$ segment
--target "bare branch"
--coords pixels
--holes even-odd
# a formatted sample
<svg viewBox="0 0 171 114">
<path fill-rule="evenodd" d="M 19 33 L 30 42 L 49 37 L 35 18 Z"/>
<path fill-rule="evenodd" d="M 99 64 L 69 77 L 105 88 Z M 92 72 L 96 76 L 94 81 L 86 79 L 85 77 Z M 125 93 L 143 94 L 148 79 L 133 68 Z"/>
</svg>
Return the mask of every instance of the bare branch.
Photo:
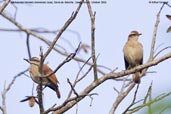
<svg viewBox="0 0 171 114">
<path fill-rule="evenodd" d="M 77 97 L 79 97 L 78 93 L 76 91 L 68 78 L 67 77 L 67 82 L 68 82 L 71 88 L 71 89 Z"/>
<path fill-rule="evenodd" d="M 22 75 L 26 73 L 24 72 L 26 72 L 30 69 L 25 69 L 25 70 L 19 73 L 15 76 L 14 75 L 13 79 L 6 89 L 8 92 L 12 86 L 17 78 Z"/>
<path fill-rule="evenodd" d="M 123 113 L 124 114 L 128 111 L 129 111 L 129 110 L 135 103 L 136 98 L 139 86 L 139 84 L 138 84 L 136 89 L 134 95 L 132 102 L 126 109 Z"/>
<path fill-rule="evenodd" d="M 3 114 L 7 114 L 6 105 L 6 95 L 7 91 L 5 86 L 6 82 L 4 85 L 4 89 L 2 93 L 2 103 L 1 110 Z"/>
<path fill-rule="evenodd" d="M 166 3 L 167 6 L 171 8 L 171 4 L 170 6 L 169 3 Z"/>
<path fill-rule="evenodd" d="M 98 86 L 102 84 L 105 81 L 112 79 L 116 79 L 116 78 L 125 76 L 129 74 L 131 74 L 142 69 L 147 68 L 151 66 L 153 66 L 167 59 L 171 58 L 171 53 L 169 53 L 157 59 L 142 65 L 140 65 L 132 69 L 123 71 L 121 72 L 114 73 L 110 73 L 105 75 L 93 82 L 88 86 L 80 93 L 79 94 L 79 98 L 73 97 L 75 98 L 71 98 L 61 105 L 55 108 L 54 109 L 55 112 L 52 114 L 56 114 L 63 113 L 72 107 L 78 102 L 84 98 L 86 94 L 87 95 L 89 93 Z M 133 88 L 135 85 L 135 83 L 131 83 L 128 89 L 124 92 L 123 96 L 118 99 L 118 97 L 116 102 L 114 105 L 115 109 L 119 104 Z"/>
<path fill-rule="evenodd" d="M 166 43 L 162 43 L 158 45 L 154 51 L 155 54 L 156 52 L 161 46 L 165 44 Z"/>
<path fill-rule="evenodd" d="M 39 106 L 40 114 L 43 114 L 44 110 L 43 100 L 42 95 L 43 87 L 42 89 L 42 84 L 43 80 L 42 82 L 43 78 L 41 77 L 39 77 L 39 82 L 37 86 L 37 91 L 38 101 L 39 105 L 38 103 Z M 43 69 L 42 71 L 43 67 L 43 61 L 44 63 L 43 58 L 43 50 L 41 46 L 40 49 L 40 58 L 41 56 L 40 60 L 40 64 L 39 71 L 41 74 L 42 77 L 43 75 Z"/>
<path fill-rule="evenodd" d="M 54 110 L 53 109 L 56 105 L 55 103 L 54 105 L 44 112 L 43 114 L 47 114 L 52 111 L 50 110 Z"/>
<path fill-rule="evenodd" d="M 27 35 L 26 44 L 27 48 L 27 52 L 28 52 L 29 59 L 31 59 L 32 55 L 31 57 L 30 45 L 30 41 L 29 43 L 30 39 L 30 35 L 28 33 Z"/>
<path fill-rule="evenodd" d="M 48 77 L 52 75 L 58 71 L 56 70 L 58 70 L 65 64 L 73 59 L 76 55 L 80 47 L 80 44 L 82 43 L 80 43 L 74 53 L 72 53 L 68 56 L 66 58 L 63 62 L 59 64 L 57 68 L 51 73 L 47 75 L 42 75 L 42 77 Z M 40 57 L 43 58 L 43 57 L 44 56 Z"/>
<path fill-rule="evenodd" d="M 117 93 L 118 95 L 120 93 L 118 89 L 117 91 L 117 88 L 113 87 L 113 88 Z"/>
<path fill-rule="evenodd" d="M 86 73 L 80 78 L 79 79 L 79 75 L 81 71 L 87 63 L 91 58 L 91 56 L 87 61 L 87 62 L 82 65 L 84 66 L 82 66 L 77 74 L 77 75 L 73 84 L 73 87 L 75 87 L 77 83 L 85 77 L 90 71 L 92 67 L 90 67 Z M 72 90 L 71 90 L 68 95 L 67 99 L 69 99 L 72 93 Z"/>
<path fill-rule="evenodd" d="M 82 5 L 83 0 L 81 0 L 81 1 L 77 8 L 75 12 L 73 12 L 71 16 L 66 22 L 63 26 L 59 31 L 56 37 L 53 41 L 52 43 L 46 52 L 43 57 L 43 62 L 45 59 L 54 47 L 57 41 L 60 37 L 62 34 L 66 29 L 72 22 L 76 17 Z"/>
<path fill-rule="evenodd" d="M 54 70 L 55 71 L 50 74 L 49 75 L 49 76 L 57 72 L 58 69 L 60 68 L 66 63 L 72 60 L 76 55 L 80 47 L 81 43 L 80 42 L 77 48 L 74 53 L 72 53 L 68 56 L 67 57 L 62 63 L 58 65 L 58 67 Z"/>
<path fill-rule="evenodd" d="M 160 53 L 169 48 L 171 48 L 171 46 L 168 46 L 162 49 L 156 54 L 155 53 L 154 58 L 156 58 Z"/>
<path fill-rule="evenodd" d="M 17 78 L 22 75 L 29 70 L 27 69 L 19 73 L 15 76 L 14 76 L 12 80 L 7 87 L 6 89 L 5 85 L 6 87 L 6 84 L 4 84 L 4 88 L 2 92 L 2 106 L 0 106 L 0 108 L 3 114 L 7 114 L 6 105 L 6 95 L 7 93 L 11 88 Z"/>
<path fill-rule="evenodd" d="M 0 9 L 0 15 L 6 7 L 10 2 L 12 0 L 5 0 L 5 1 Z"/>
<path fill-rule="evenodd" d="M 76 104 L 82 99 L 87 96 L 90 96 L 88 97 L 95 95 L 99 95 L 97 93 L 94 93 L 90 94 L 82 94 L 78 96 L 80 97 L 75 97 L 71 98 L 66 101 L 61 105 L 51 110 L 52 111 L 56 111 L 52 113 L 55 114 L 59 114 L 63 113 Z M 74 105 L 73 103 L 74 101 Z"/>
<path fill-rule="evenodd" d="M 152 81 L 149 87 L 146 95 L 144 99 L 144 102 L 142 103 L 146 103 L 147 101 L 147 99 L 150 95 L 151 97 L 152 87 L 152 83 L 153 85 Z"/>
<path fill-rule="evenodd" d="M 80 82 L 82 79 L 86 77 L 91 70 L 93 66 L 90 66 L 86 73 L 78 79 L 77 78 L 76 83 Z"/>
<path fill-rule="evenodd" d="M 92 9 L 90 3 L 90 1 L 88 0 L 86 0 L 87 2 L 86 1 L 88 9 L 91 20 L 91 48 L 92 54 L 91 52 L 93 63 L 94 77 L 94 81 L 98 79 L 97 70 L 96 58 L 95 51 L 95 15 L 96 13 L 93 14 Z"/>
<path fill-rule="evenodd" d="M 154 58 L 154 51 L 156 39 L 158 27 L 160 20 L 160 14 L 165 4 L 164 2 L 160 9 L 157 15 L 157 17 L 156 22 L 154 27 L 153 36 L 152 40 L 150 53 L 149 60 L 147 61 L 152 61 Z"/>
<path fill-rule="evenodd" d="M 29 29 L 27 29 L 24 27 L 19 23 L 12 18 L 8 16 L 4 13 L 3 14 L 3 11 L 1 15 L 15 25 L 22 31 L 35 37 L 47 44 L 49 46 L 51 46 L 52 42 L 42 36 L 41 36 L 38 34 L 37 34 Z M 69 53 L 64 52 L 60 50 L 55 47 L 53 49 L 60 54 L 64 56 L 69 56 Z M 74 57 L 73 60 L 80 62 L 81 62 L 85 63 L 86 61 L 86 60 L 76 57 Z M 98 69 L 96 70 L 103 75 L 105 74 L 102 70 Z M 92 65 L 93 63 L 88 62 L 87 65 Z"/>
<path fill-rule="evenodd" d="M 127 90 L 121 93 L 123 95 L 118 95 L 118 97 L 117 97 L 115 102 L 114 102 L 112 107 L 109 113 L 110 114 L 114 114 L 114 113 L 116 109 L 120 103 L 129 93 L 134 87 L 135 85 L 135 83 L 131 83 Z"/>
</svg>

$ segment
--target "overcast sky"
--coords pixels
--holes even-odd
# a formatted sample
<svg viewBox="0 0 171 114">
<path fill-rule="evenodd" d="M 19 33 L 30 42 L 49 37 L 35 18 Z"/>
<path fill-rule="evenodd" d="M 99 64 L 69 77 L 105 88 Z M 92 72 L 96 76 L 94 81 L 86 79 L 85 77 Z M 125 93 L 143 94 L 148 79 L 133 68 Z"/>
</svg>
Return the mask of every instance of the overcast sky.
<svg viewBox="0 0 171 114">
<path fill-rule="evenodd" d="M 162 4 L 152 4 L 147 0 L 143 0 L 139 1 L 135 0 L 128 1 L 122 0 L 103 0 L 107 3 L 92 4 L 92 8 L 96 13 L 95 27 L 96 27 L 95 35 L 96 41 L 96 54 L 100 54 L 97 61 L 98 64 L 106 66 L 112 69 L 118 68 L 117 72 L 124 70 L 123 51 L 122 53 L 123 46 L 127 40 L 127 37 L 131 30 L 136 30 L 143 34 L 138 40 L 143 44 L 144 50 L 144 63 L 148 60 L 153 32 L 157 14 Z M 48 30 L 59 30 L 77 7 L 78 5 L 75 0 L 73 0 L 72 4 L 57 3 L 53 4 L 41 3 L 43 4 L 33 3 L 29 4 L 23 3 L 14 5 L 17 6 L 17 11 L 16 20 L 26 28 L 44 28 Z M 1 60 L 0 58 L 1 68 L 0 90 L 3 90 L 4 83 L 8 84 L 16 74 L 26 69 L 29 65 L 22 58 L 28 58 L 26 44 L 26 34 L 21 32 L 19 33 L 11 32 L 0 32 L 0 36 L 1 40 L 0 44 Z M 98 93 L 98 96 L 94 96 L 93 102 L 91 108 L 90 105 L 91 99 L 87 97 L 82 101 L 78 103 L 78 114 L 107 114 L 116 98 L 117 94 L 112 87 L 121 88 L 121 82 L 112 81 L 108 81 L 103 84 L 91 92 L 94 93 Z M 81 9 L 77 17 L 64 33 L 57 43 L 58 44 L 66 48 L 69 52 L 73 52 L 79 43 L 80 41 L 90 45 L 91 38 L 90 27 L 90 19 L 86 4 L 84 4 Z M 32 84 L 33 84 L 31 79 L 23 75 L 17 79 L 7 95 L 7 110 L 8 114 L 23 114 L 40 113 L 37 105 L 31 109 L 27 103 L 20 103 L 19 101 L 25 98 L 25 96 L 31 95 Z M 156 71 L 156 73 L 149 73 L 143 79 L 142 77 L 140 87 L 137 98 L 142 99 L 145 95 L 152 80 L 153 82 L 153 97 L 154 97 L 162 93 L 170 92 L 171 73 L 170 66 L 170 60 L 167 60 L 149 69 L 149 71 Z M 78 65 L 74 60 L 61 68 L 56 74 L 60 82 L 59 86 L 62 97 L 61 99 L 56 99 L 55 93 L 47 88 L 44 91 L 44 103 L 46 109 L 56 103 L 59 105 L 65 99 L 70 88 L 66 80 L 68 78 L 73 82 L 78 71 L 79 71 Z M 160 23 L 159 25 L 156 43 L 156 47 L 161 45 L 157 51 L 171 44 L 171 33 L 166 33 L 167 28 L 171 25 L 171 22 L 164 16 L 167 14 L 171 14 L 171 8 L 165 6 L 161 13 Z M 31 41 L 30 41 L 32 56 L 39 56 L 39 49 L 42 45 L 45 52 L 48 46 L 35 38 L 31 36 Z M 48 57 L 46 61 L 54 70 L 58 64 L 66 58 L 53 52 Z M 115 114 L 120 114 L 129 104 L 133 95 L 133 90 L 119 106 Z M 0 28 L 12 28 L 16 29 L 16 27 L 0 15 Z M 89 74 L 85 80 L 76 87 L 76 89 L 79 93 L 92 79 L 92 73 Z M 10 4 L 5 10 L 6 13 L 12 17 L 14 16 L 16 9 Z M 86 54 L 82 51 L 78 56 L 87 59 L 90 57 L 91 53 Z M 40 34 L 50 40 L 52 40 L 55 36 L 55 34 Z M 71 114 L 75 113 L 77 107 L 75 106 L 64 114 Z M 74 47 L 72 48 L 68 45 L 64 39 L 69 40 Z M 169 51 L 169 50 L 162 53 L 160 56 Z M 51 0 L 55 2 L 60 0 Z M 36 91 L 34 91 L 34 95 L 36 95 Z M 141 114 L 141 111 L 136 114 Z"/>
</svg>

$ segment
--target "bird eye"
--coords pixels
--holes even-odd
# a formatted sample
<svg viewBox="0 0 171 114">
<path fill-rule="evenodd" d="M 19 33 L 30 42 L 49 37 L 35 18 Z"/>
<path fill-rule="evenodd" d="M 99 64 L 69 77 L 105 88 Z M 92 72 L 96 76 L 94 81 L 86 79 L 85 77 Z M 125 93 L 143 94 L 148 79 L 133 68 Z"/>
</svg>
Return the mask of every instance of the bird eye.
<svg viewBox="0 0 171 114">
<path fill-rule="evenodd" d="M 138 36 L 137 34 L 130 34 L 129 37 Z"/>
</svg>

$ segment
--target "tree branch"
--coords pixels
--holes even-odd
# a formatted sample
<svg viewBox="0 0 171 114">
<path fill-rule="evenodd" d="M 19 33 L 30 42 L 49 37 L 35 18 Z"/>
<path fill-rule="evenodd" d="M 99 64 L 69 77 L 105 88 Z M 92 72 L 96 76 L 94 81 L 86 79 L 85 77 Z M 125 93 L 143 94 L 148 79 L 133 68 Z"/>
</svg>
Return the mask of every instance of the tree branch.
<svg viewBox="0 0 171 114">
<path fill-rule="evenodd" d="M 30 44 L 30 36 L 31 35 L 27 34 L 26 43 L 28 55 L 29 59 L 31 59 L 32 55 L 31 57 Z"/>
<path fill-rule="evenodd" d="M 22 31 L 35 37 L 47 44 L 49 46 L 51 46 L 52 42 L 40 35 L 34 32 L 29 29 L 27 29 L 19 23 L 12 18 L 8 16 L 4 13 L 2 11 L 1 15 L 15 25 Z M 60 50 L 55 47 L 53 47 L 54 50 L 60 54 L 64 56 L 69 56 L 69 53 L 64 52 Z M 86 60 L 76 57 L 74 57 L 73 60 L 80 62 L 86 63 Z M 105 74 L 102 70 L 98 69 L 96 70 L 103 75 Z M 93 63 L 88 62 L 87 65 L 90 65 L 90 67 Z"/>
<path fill-rule="evenodd" d="M 75 12 L 73 12 L 71 16 L 66 22 L 63 26 L 59 31 L 56 37 L 53 41 L 52 43 L 46 52 L 43 57 L 43 62 L 45 59 L 54 47 L 57 41 L 60 37 L 62 34 L 66 29 L 72 22 L 76 17 L 82 5 L 82 2 L 85 0 L 81 0 L 80 3 L 77 8 Z"/>
<path fill-rule="evenodd" d="M 149 60 L 147 61 L 152 61 L 154 58 L 154 51 L 156 39 L 158 27 L 160 20 L 160 14 L 165 4 L 164 2 L 160 9 L 157 15 L 157 17 L 156 22 L 154 27 L 153 36 L 152 40 L 150 53 Z"/>
<path fill-rule="evenodd" d="M 88 9 L 91 20 L 91 51 L 93 52 L 91 52 L 93 63 L 94 77 L 94 81 L 98 79 L 97 70 L 96 58 L 95 51 L 95 15 L 96 13 L 93 14 L 92 9 L 90 3 L 90 1 L 88 0 L 86 0 L 87 2 L 86 1 Z"/>
<path fill-rule="evenodd" d="M 133 99 L 131 103 L 126 109 L 123 113 L 124 114 L 126 114 L 127 110 L 128 112 L 130 108 L 135 104 L 137 104 L 135 102 L 138 90 L 139 86 L 139 84 L 138 84 L 135 92 L 134 95 Z"/>
<path fill-rule="evenodd" d="M 11 88 L 17 78 L 29 70 L 27 69 L 19 73 L 15 76 L 14 76 L 12 80 L 7 87 L 6 89 L 6 84 L 4 84 L 4 88 L 2 92 L 2 106 L 0 106 L 0 108 L 3 114 L 7 114 L 6 105 L 6 95 L 7 93 Z"/>
<path fill-rule="evenodd" d="M 5 0 L 5 1 L 0 9 L 0 15 L 6 7 L 10 2 L 12 0 Z"/>
<path fill-rule="evenodd" d="M 110 112 L 108 113 L 110 114 L 114 114 L 114 113 L 116 109 L 120 103 L 129 93 L 134 87 L 136 84 L 135 83 L 131 83 L 128 89 L 124 92 L 122 92 L 122 95 L 118 95 L 118 97 L 117 97 L 115 102 L 114 103 Z"/>
<path fill-rule="evenodd" d="M 87 62 L 83 64 L 83 65 L 80 69 L 78 73 L 72 86 L 75 87 L 77 83 L 83 79 L 90 71 L 92 67 L 92 65 L 88 70 L 83 76 L 79 78 L 79 75 L 81 71 L 87 63 L 91 58 L 91 56 L 87 61 Z M 68 95 L 67 100 L 71 97 L 72 92 L 72 88 Z"/>
<path fill-rule="evenodd" d="M 110 73 L 105 75 L 93 82 L 88 86 L 80 93 L 79 92 L 79 96 L 83 96 L 76 99 L 78 100 L 73 99 L 75 98 L 70 98 L 69 101 L 53 109 L 53 111 L 56 111 L 52 114 L 58 114 L 63 113 L 68 110 L 72 107 L 78 102 L 84 98 L 86 94 L 87 95 L 89 93 L 98 86 L 102 84 L 105 81 L 112 79 L 114 79 L 125 76 L 129 74 L 131 74 L 138 71 L 149 67 L 154 66 L 163 61 L 167 59 L 171 58 L 171 53 L 169 53 L 157 59 L 150 62 L 145 63 L 147 64 L 140 65 L 132 69 L 119 72 L 115 73 Z M 124 94 L 122 98 L 121 96 L 119 100 L 118 98 L 117 104 L 116 102 L 115 106 L 119 105 L 119 101 L 120 103 L 133 88 L 135 85 L 135 83 L 131 83 L 131 84 Z"/>
</svg>

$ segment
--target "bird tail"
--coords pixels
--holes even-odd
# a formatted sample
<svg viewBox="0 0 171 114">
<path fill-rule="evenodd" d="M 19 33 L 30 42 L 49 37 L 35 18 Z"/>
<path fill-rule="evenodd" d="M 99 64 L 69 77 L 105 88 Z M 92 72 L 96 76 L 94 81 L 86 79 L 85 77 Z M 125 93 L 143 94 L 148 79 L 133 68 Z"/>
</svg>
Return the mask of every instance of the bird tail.
<svg viewBox="0 0 171 114">
<path fill-rule="evenodd" d="M 56 93 L 58 98 L 60 98 L 61 97 L 60 92 L 58 87 L 57 85 Z"/>
<path fill-rule="evenodd" d="M 58 86 L 58 85 L 52 83 L 49 85 L 47 86 L 49 87 L 56 92 L 57 97 L 60 98 L 61 97 L 60 92 Z"/>
<path fill-rule="evenodd" d="M 134 82 L 139 84 L 141 80 L 140 79 L 140 72 L 135 72 L 137 73 L 132 74 L 133 80 Z"/>
</svg>

